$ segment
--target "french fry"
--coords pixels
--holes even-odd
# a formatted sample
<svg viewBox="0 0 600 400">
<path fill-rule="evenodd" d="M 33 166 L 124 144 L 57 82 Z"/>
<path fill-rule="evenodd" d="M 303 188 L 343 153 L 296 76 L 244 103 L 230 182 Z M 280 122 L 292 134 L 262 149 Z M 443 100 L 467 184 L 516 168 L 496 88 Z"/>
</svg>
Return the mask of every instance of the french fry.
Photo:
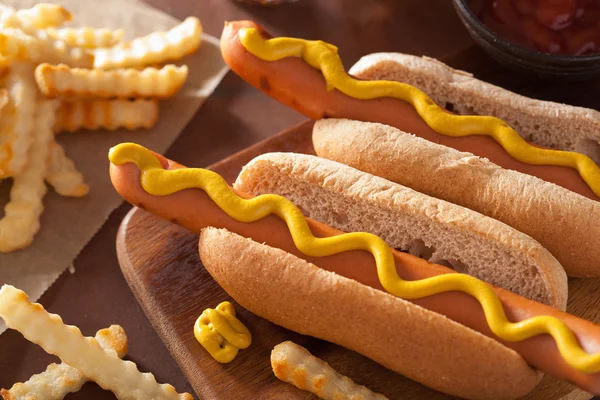
<svg viewBox="0 0 600 400">
<path fill-rule="evenodd" d="M 89 27 L 73 28 L 48 28 L 46 31 L 51 38 L 62 41 L 68 45 L 74 47 L 83 47 L 89 49 L 111 47 L 116 45 L 122 41 L 124 34 L 124 30 L 122 29 L 113 30 L 104 28 L 105 29 L 98 29 Z"/>
<path fill-rule="evenodd" d="M 4 28 L 0 30 L 0 53 L 4 56 L 10 56 L 17 60 L 26 60 L 36 62 L 40 62 L 42 55 L 42 50 L 39 41 L 35 38 L 25 33 L 19 29 L 11 28 Z"/>
<path fill-rule="evenodd" d="M 0 24 L 2 28 L 0 36 L 0 53 L 35 62 L 63 63 L 76 67 L 91 67 L 93 63 L 93 55 L 85 49 L 68 46 L 65 42 L 52 38 L 46 30 L 40 28 L 56 26 L 71 18 L 70 13 L 62 7 L 49 4 L 38 4 L 34 8 L 16 11 L 9 7 L 0 8 Z"/>
<path fill-rule="evenodd" d="M 45 372 L 34 375 L 27 381 L 23 383 L 17 383 L 12 386 L 10 390 L 0 389 L 0 395 L 6 400 L 29 400 L 33 399 L 46 400 L 62 400 L 67 394 L 76 392 L 89 380 L 80 371 L 64 363 L 58 364 L 53 363 L 48 366 Z M 120 325 L 113 325 L 107 328 L 98 331 L 95 338 L 103 349 L 110 349 L 115 351 L 120 359 L 126 354 L 128 346 L 126 333 Z"/>
<path fill-rule="evenodd" d="M 125 128 L 131 130 L 141 128 L 150 128 L 154 126 L 158 118 L 158 102 L 154 100 L 137 99 L 132 101 L 124 100 L 101 100 L 61 101 L 57 114 L 56 124 L 54 129 L 56 133 L 64 131 L 73 132 L 80 129 L 86 129 L 91 130 L 100 129 L 115 130 L 119 128 Z"/>
<path fill-rule="evenodd" d="M 167 32 L 155 32 L 141 38 L 106 49 L 94 49 L 94 68 L 109 69 L 136 67 L 151 64 L 158 64 L 180 59 L 186 55 L 194 52 L 199 46 L 201 41 L 202 27 L 199 20 L 193 16 L 188 18 Z"/>
<path fill-rule="evenodd" d="M 61 63 L 76 67 L 92 67 L 94 60 L 94 55 L 84 49 L 68 46 L 63 42 L 51 38 L 44 31 L 38 30 L 33 31 L 34 36 L 28 34 L 21 29 L 11 28 L 5 28 L 0 31 L 0 54 L 7 56 L 11 56 L 18 60 L 27 60 L 36 63 L 47 62 L 56 64 Z"/>
<path fill-rule="evenodd" d="M 126 400 L 148 399 L 163 400 L 192 400 L 192 396 L 188 393 L 180 394 L 170 385 L 157 383 L 155 377 L 149 373 L 141 373 L 133 362 L 120 359 L 115 351 L 103 349 L 95 338 L 84 337 L 77 327 L 65 325 L 58 315 L 50 314 L 40 305 L 31 303 L 25 293 L 9 285 L 4 285 L 0 290 L 0 315 L 8 327 L 17 330 L 28 340 L 39 345 L 48 353 L 58 356 L 65 363 L 77 369 L 85 376 L 94 381 L 104 389 L 112 391 L 119 399 Z"/>
<path fill-rule="evenodd" d="M 306 349 L 290 341 L 286 341 L 275 346 L 271 354 L 271 362 L 274 373 L 280 380 L 290 383 L 299 388 L 314 393 L 320 398 L 328 400 L 345 399 L 384 400 L 388 397 L 372 392 L 367 388 L 357 384 L 350 379 L 338 373 L 324 361 L 311 355 Z"/>
<path fill-rule="evenodd" d="M 5 6 L 0 6 L 0 23 L 5 27 L 19 28 L 23 25 L 30 25 L 34 28 L 40 29 L 59 26 L 72 19 L 72 14 L 62 6 L 54 4 L 40 3 L 28 9 L 15 10 L 14 8 Z"/>
<path fill-rule="evenodd" d="M 35 33 L 35 37 L 38 41 L 41 51 L 41 57 L 37 62 L 46 62 L 54 64 L 66 64 L 73 67 L 90 68 L 94 65 L 94 55 L 90 52 L 88 50 L 77 47 L 71 47 L 62 41 L 53 39 L 45 30 L 37 30 Z"/>
<path fill-rule="evenodd" d="M 46 172 L 47 158 L 49 145 L 53 137 L 53 131 L 55 108 L 55 101 L 40 98 L 37 105 L 35 116 L 35 125 L 33 131 L 33 141 L 29 149 L 27 163 L 23 170 L 14 177 L 10 195 L 10 201 L 5 207 L 5 216 L 0 221 L 0 252 L 8 252 L 27 247 L 32 241 L 40 226 L 39 219 L 43 210 L 43 205 L 42 201 L 47 191 L 44 179 Z"/>
<path fill-rule="evenodd" d="M 77 170 L 74 163 L 66 154 L 63 147 L 53 140 L 50 145 L 48 159 L 48 165 L 45 180 L 53 187 L 56 192 L 62 196 L 73 197 L 81 197 L 86 195 L 89 191 L 89 186 L 85 183 L 83 175 Z"/>
<path fill-rule="evenodd" d="M 44 28 L 60 26 L 64 23 L 72 20 L 72 14 L 62 6 L 55 4 L 40 3 L 33 6 L 32 8 L 19 10 L 17 12 L 18 17 L 29 21 L 37 28 Z"/>
<path fill-rule="evenodd" d="M 33 64 L 21 62 L 16 62 L 11 65 L 11 70 L 6 80 L 6 89 L 8 93 L 8 100 L 2 111 L 0 122 L 0 178 L 5 178 L 19 173 L 25 165 L 27 160 L 27 154 L 31 140 L 37 93 L 36 85 L 33 76 Z"/>
<path fill-rule="evenodd" d="M 167 65 L 160 69 L 152 68 L 147 68 L 140 70 L 132 68 L 128 69 L 118 69 L 106 71 L 101 69 L 89 69 L 71 68 L 65 65 L 40 64 L 36 69 L 35 76 L 38 87 L 43 94 L 49 97 L 59 97 L 57 96 L 84 98 L 131 98 L 135 97 L 152 98 L 166 98 L 175 94 L 184 85 L 188 72 L 187 66 L 178 67 L 174 65 Z"/>
</svg>

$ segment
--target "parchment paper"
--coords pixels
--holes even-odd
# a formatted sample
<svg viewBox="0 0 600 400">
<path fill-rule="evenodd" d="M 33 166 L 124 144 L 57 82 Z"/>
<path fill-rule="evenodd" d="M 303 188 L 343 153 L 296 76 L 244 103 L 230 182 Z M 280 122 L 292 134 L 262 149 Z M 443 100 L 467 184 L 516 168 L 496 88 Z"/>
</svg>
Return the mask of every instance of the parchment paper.
<svg viewBox="0 0 600 400">
<path fill-rule="evenodd" d="M 44 200 L 45 210 L 41 219 L 41 229 L 30 247 L 16 252 L 0 255 L 0 284 L 9 283 L 25 291 L 32 301 L 36 301 L 49 288 L 62 272 L 71 267 L 76 256 L 100 228 L 113 210 L 121 204 L 122 199 L 113 189 L 109 179 L 107 154 L 110 147 L 123 141 L 133 141 L 159 152 L 165 152 L 199 108 L 203 102 L 214 90 L 228 70 L 221 57 L 217 38 L 203 34 L 201 46 L 197 52 L 176 63 L 189 65 L 189 75 L 186 85 L 176 97 L 161 102 L 159 123 L 151 130 L 123 131 L 80 131 L 72 134 L 64 133 L 56 137 L 84 175 L 91 191 L 85 198 L 73 199 L 58 196 L 50 187 Z M 73 26 L 84 26 L 122 28 L 126 30 L 126 40 L 158 30 L 167 30 L 180 21 L 137 0 L 43 0 L 62 4 L 74 14 Z M 0 183 L 0 206 L 2 210 L 8 199 L 11 182 L 7 180 Z M 28 0 L 4 0 L 3 3 L 19 8 L 26 8 L 40 1 Z M 0 320 L 0 333 L 6 329 Z"/>
</svg>

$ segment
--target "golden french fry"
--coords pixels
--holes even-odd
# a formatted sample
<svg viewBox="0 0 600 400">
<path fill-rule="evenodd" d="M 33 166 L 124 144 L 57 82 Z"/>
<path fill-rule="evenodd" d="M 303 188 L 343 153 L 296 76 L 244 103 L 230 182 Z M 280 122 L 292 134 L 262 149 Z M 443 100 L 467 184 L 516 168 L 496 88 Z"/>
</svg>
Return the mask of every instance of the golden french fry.
<svg viewBox="0 0 600 400">
<path fill-rule="evenodd" d="M 44 62 L 55 63 L 63 63 L 77 67 L 91 67 L 93 63 L 93 55 L 85 49 L 68 46 L 65 42 L 54 39 L 44 30 L 38 28 L 42 27 L 53 26 L 58 22 L 70 19 L 70 14 L 60 6 L 45 4 L 39 4 L 31 9 L 16 11 L 9 7 L 0 8 L 0 54 L 13 56 L 18 59 L 28 60 L 37 63 Z"/>
<path fill-rule="evenodd" d="M 63 196 L 76 197 L 85 196 L 89 191 L 89 186 L 85 183 L 83 175 L 77 170 L 74 163 L 66 154 L 63 147 L 53 140 L 50 145 L 48 159 L 48 166 L 45 178 L 48 183 L 52 186 L 57 193 Z"/>
<path fill-rule="evenodd" d="M 11 65 L 11 70 L 6 79 L 6 89 L 8 93 L 8 100 L 2 111 L 2 115 L 0 119 L 0 178 L 12 176 L 19 173 L 25 165 L 27 160 L 27 154 L 31 140 L 37 94 L 37 90 L 33 75 L 33 64 L 21 62 L 16 62 Z"/>
<path fill-rule="evenodd" d="M 40 3 L 29 9 L 18 10 L 17 14 L 20 18 L 28 20 L 37 28 L 45 28 L 59 26 L 72 19 L 72 14 L 62 6 L 56 4 Z"/>
<path fill-rule="evenodd" d="M 36 32 L 36 38 L 41 48 L 41 58 L 38 62 L 46 62 L 54 64 L 66 64 L 73 67 L 89 68 L 93 66 L 94 60 L 94 55 L 90 52 L 88 50 L 77 47 L 70 47 L 65 42 L 51 38 L 46 31 L 40 30 Z"/>
<path fill-rule="evenodd" d="M 57 114 L 56 124 L 54 130 L 58 132 L 66 131 L 73 132 L 80 129 L 86 129 L 91 130 L 100 129 L 115 130 L 119 128 L 125 128 L 131 130 L 142 128 L 150 128 L 154 126 L 158 118 L 158 102 L 154 100 L 137 99 L 132 101 L 126 100 L 101 100 L 61 101 Z"/>
<path fill-rule="evenodd" d="M 92 67 L 94 60 L 93 54 L 84 49 L 68 46 L 63 42 L 50 38 L 45 31 L 37 30 L 33 30 L 34 37 L 20 29 L 12 28 L 5 28 L 0 31 L 0 54 L 7 56 L 11 56 L 18 60 L 27 60 L 36 63 L 47 62 L 55 64 L 63 63 L 75 67 Z"/>
<path fill-rule="evenodd" d="M 94 49 L 94 68 L 110 69 L 134 67 L 151 64 L 157 64 L 179 59 L 194 52 L 199 46 L 201 41 L 202 27 L 199 20 L 194 17 L 189 17 L 181 23 L 167 32 L 155 32 L 141 38 L 106 49 Z"/>
<path fill-rule="evenodd" d="M 27 9 L 16 10 L 12 7 L 2 6 L 0 9 L 0 23 L 5 27 L 19 28 L 23 25 L 29 25 L 37 29 L 59 26 L 72 19 L 72 14 L 62 6 L 54 4 L 40 3 L 31 8 Z"/>
<path fill-rule="evenodd" d="M 328 400 L 345 399 L 384 400 L 388 397 L 372 392 L 367 388 L 357 384 L 350 379 L 338 373 L 324 361 L 311 355 L 306 349 L 290 341 L 286 341 L 275 346 L 271 354 L 271 362 L 274 373 L 280 380 L 290 383 L 299 388 L 314 393 L 320 398 Z"/>
<path fill-rule="evenodd" d="M 0 30 L 0 53 L 4 56 L 10 56 L 17 60 L 27 60 L 35 62 L 40 62 L 42 57 L 42 51 L 39 41 L 35 38 L 25 33 L 19 29 L 11 28 L 4 28 Z"/>
<path fill-rule="evenodd" d="M 43 400 L 60 400 L 70 393 L 76 392 L 89 380 L 80 371 L 64 363 L 58 364 L 53 363 L 48 366 L 44 373 L 33 375 L 27 382 L 14 384 L 10 390 L 0 389 L 0 394 L 6 400 L 29 400 L 34 399 Z M 128 346 L 127 337 L 123 328 L 118 325 L 114 325 L 98 331 L 95 338 L 103 349 L 111 349 L 116 351 L 117 355 L 121 358 L 126 354 Z"/>
<path fill-rule="evenodd" d="M 120 359 L 114 350 L 104 350 L 95 338 L 83 336 L 77 327 L 65 325 L 58 315 L 50 314 L 40 305 L 31 303 L 25 293 L 9 285 L 4 285 L 0 290 L 0 315 L 8 327 L 17 330 L 28 340 L 39 345 L 48 353 L 58 356 L 65 363 L 77 369 L 84 375 L 98 384 L 104 389 L 112 391 L 119 399 L 128 400 L 146 399 L 165 400 L 191 400 L 192 396 L 188 393 L 180 394 L 170 385 L 157 383 L 155 377 L 149 373 L 141 373 L 133 362 Z"/>
<path fill-rule="evenodd" d="M 72 96 L 79 98 L 132 98 L 136 97 L 151 98 L 166 98 L 175 94 L 184 85 L 188 72 L 187 66 L 178 67 L 174 65 L 167 65 L 160 69 L 152 68 L 147 68 L 140 70 L 132 68 L 128 69 L 118 69 L 106 71 L 101 69 L 89 69 L 71 68 L 65 65 L 40 64 L 36 69 L 35 76 L 38 87 L 43 94 L 50 97 L 63 96 L 67 97 Z"/>
<path fill-rule="evenodd" d="M 43 210 L 43 205 L 42 201 L 47 191 L 44 179 L 46 172 L 48 149 L 53 136 L 52 128 L 54 124 L 55 102 L 47 99 L 40 99 L 37 104 L 35 116 L 35 124 L 33 130 L 33 140 L 28 153 L 28 161 L 23 170 L 14 177 L 10 195 L 10 201 L 5 207 L 5 215 L 0 221 L 0 252 L 8 252 L 27 247 L 32 241 L 40 226 L 39 219 Z"/>
<path fill-rule="evenodd" d="M 113 30 L 104 28 L 103 29 L 99 29 L 88 27 L 72 28 L 49 28 L 46 31 L 51 38 L 62 41 L 68 45 L 73 47 L 96 48 L 102 48 L 115 46 L 122 41 L 124 34 L 124 30 L 122 29 Z"/>
</svg>

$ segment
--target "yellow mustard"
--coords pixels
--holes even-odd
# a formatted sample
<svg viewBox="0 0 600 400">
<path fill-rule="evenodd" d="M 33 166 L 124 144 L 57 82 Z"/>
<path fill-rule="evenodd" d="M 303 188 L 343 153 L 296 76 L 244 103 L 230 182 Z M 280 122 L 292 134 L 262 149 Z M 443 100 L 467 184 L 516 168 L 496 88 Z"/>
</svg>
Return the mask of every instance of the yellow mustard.
<svg viewBox="0 0 600 400">
<path fill-rule="evenodd" d="M 529 144 L 513 129 L 505 122 L 497 118 L 489 116 L 460 116 L 446 112 L 421 90 L 408 84 L 391 81 L 366 81 L 356 80 L 346 73 L 336 47 L 322 41 L 311 41 L 295 38 L 276 38 L 265 40 L 256 28 L 241 28 L 238 33 L 239 39 L 244 48 L 255 56 L 263 60 L 272 62 L 288 57 L 301 58 L 314 68 L 321 70 L 329 91 L 336 89 L 353 98 L 364 100 L 385 97 L 397 98 L 411 104 L 427 124 L 436 132 L 448 136 L 460 137 L 474 135 L 484 135 L 492 137 L 516 160 L 533 165 L 550 165 L 567 167 L 577 170 L 579 174 L 596 195 L 600 197 L 600 167 L 590 158 L 580 153 L 539 148 Z"/>
<path fill-rule="evenodd" d="M 369 233 L 348 233 L 332 237 L 320 238 L 314 237 L 303 214 L 295 204 L 281 196 L 269 194 L 247 199 L 237 196 L 222 177 L 213 171 L 197 168 L 170 170 L 163 169 L 159 160 L 148 149 L 133 143 L 122 143 L 110 149 L 109 158 L 114 165 L 133 163 L 141 170 L 141 185 L 147 193 L 158 196 L 168 195 L 189 188 L 201 189 L 229 216 L 240 222 L 255 222 L 273 213 L 285 221 L 297 248 L 304 254 L 314 257 L 323 257 L 346 251 L 359 250 L 368 251 L 374 256 L 378 277 L 384 289 L 395 296 L 405 299 L 416 299 L 450 291 L 458 291 L 466 293 L 477 299 L 480 303 L 492 332 L 501 339 L 508 341 L 520 341 L 537 335 L 548 334 L 554 338 L 560 353 L 570 366 L 586 373 L 600 372 L 600 354 L 587 354 L 580 346 L 572 331 L 559 319 L 549 316 L 538 316 L 515 323 L 510 322 L 507 318 L 501 302 L 491 287 L 482 281 L 465 274 L 446 274 L 415 281 L 404 281 L 397 274 L 392 250 L 381 238 Z"/>
<path fill-rule="evenodd" d="M 194 335 L 198 341 L 208 352 L 215 360 L 221 363 L 229 363 L 235 358 L 239 350 L 249 347 L 251 343 L 251 334 L 245 325 L 237 319 L 234 307 L 230 302 L 226 301 L 219 304 L 216 309 L 206 308 L 197 320 L 194 326 Z"/>
</svg>

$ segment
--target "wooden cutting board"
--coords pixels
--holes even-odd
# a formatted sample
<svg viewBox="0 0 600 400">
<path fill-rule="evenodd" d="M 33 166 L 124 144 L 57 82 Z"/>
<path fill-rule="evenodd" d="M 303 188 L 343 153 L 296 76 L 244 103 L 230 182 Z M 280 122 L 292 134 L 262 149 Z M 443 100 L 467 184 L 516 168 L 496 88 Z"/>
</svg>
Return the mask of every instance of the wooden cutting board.
<svg viewBox="0 0 600 400">
<path fill-rule="evenodd" d="M 291 340 L 305 347 L 315 355 L 325 360 L 338 371 L 373 390 L 394 399 L 448 399 L 452 397 L 434 391 L 394 373 L 358 354 L 336 345 L 288 331 L 248 312 L 235 303 L 211 277 L 203 267 L 197 251 L 198 236 L 138 208 L 133 208 L 121 224 L 117 239 L 117 253 L 124 276 L 147 316 L 190 382 L 199 397 L 205 399 L 309 399 L 315 397 L 276 379 L 271 371 L 269 358 L 272 347 L 283 341 Z M 214 307 L 223 300 L 229 300 L 234 304 L 241 320 L 254 335 L 251 348 L 241 351 L 233 362 L 223 365 L 214 361 L 195 339 L 192 331 L 195 320 L 205 308 Z M 259 154 L 278 151 L 314 154 L 311 139 L 312 122 L 308 121 L 246 149 L 210 167 L 232 183 L 243 165 Z M 600 279 L 570 280 L 569 312 L 600 323 Z M 547 377 L 527 399 L 562 400 L 590 399 L 590 395 L 574 389 L 567 384 Z"/>
</svg>

